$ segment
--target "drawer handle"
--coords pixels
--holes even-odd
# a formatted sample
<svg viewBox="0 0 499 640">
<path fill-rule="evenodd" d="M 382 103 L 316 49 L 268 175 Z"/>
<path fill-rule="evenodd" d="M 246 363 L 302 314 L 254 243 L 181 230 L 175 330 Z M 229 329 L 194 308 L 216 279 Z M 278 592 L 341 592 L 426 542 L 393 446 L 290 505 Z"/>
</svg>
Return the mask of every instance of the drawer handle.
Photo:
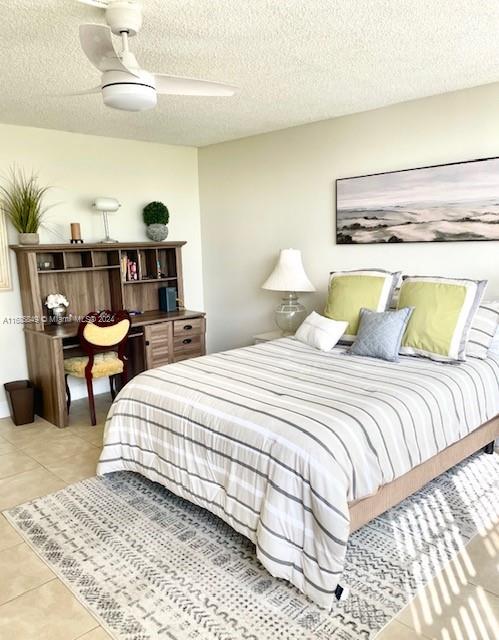
<svg viewBox="0 0 499 640">
<path fill-rule="evenodd" d="M 192 330 L 193 326 L 189 324 L 185 325 L 184 325 L 183 329 L 186 330 Z"/>
<path fill-rule="evenodd" d="M 185 344 L 189 344 L 193 341 L 191 340 L 193 339 L 187 338 L 182 341 L 184 345 Z"/>
</svg>

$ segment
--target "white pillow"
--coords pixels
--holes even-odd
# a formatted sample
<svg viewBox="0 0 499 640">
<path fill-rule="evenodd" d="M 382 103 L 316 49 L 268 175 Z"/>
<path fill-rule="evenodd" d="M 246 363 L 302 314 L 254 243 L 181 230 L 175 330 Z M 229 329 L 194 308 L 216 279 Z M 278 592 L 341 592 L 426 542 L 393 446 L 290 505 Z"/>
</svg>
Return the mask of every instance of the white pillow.
<svg viewBox="0 0 499 640">
<path fill-rule="evenodd" d="M 499 301 L 481 302 L 470 327 L 466 349 L 466 357 L 470 356 L 482 359 L 485 359 L 494 339 L 495 334 L 499 327 Z"/>
<path fill-rule="evenodd" d="M 325 352 L 330 351 L 337 343 L 346 330 L 349 322 L 333 320 L 320 315 L 313 311 L 304 321 L 295 334 L 295 338 L 299 341 Z"/>
</svg>

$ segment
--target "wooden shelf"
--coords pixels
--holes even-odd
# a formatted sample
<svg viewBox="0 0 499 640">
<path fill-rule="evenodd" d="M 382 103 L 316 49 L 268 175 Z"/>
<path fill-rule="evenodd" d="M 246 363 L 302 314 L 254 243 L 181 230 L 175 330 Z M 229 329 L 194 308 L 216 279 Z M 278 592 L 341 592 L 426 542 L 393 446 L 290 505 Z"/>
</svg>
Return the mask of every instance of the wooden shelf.
<svg viewBox="0 0 499 640">
<path fill-rule="evenodd" d="M 123 284 L 129 285 L 134 284 L 140 284 L 151 283 L 164 282 L 173 281 L 177 280 L 177 277 L 169 277 L 165 278 L 150 278 L 138 280 L 127 280 L 123 281 Z"/>
<path fill-rule="evenodd" d="M 88 267 L 68 267 L 64 269 L 53 269 L 37 270 L 38 274 L 55 273 L 83 272 L 102 271 L 112 269 L 120 269 L 120 265 L 100 265 L 102 266 Z"/>
<path fill-rule="evenodd" d="M 186 241 L 176 241 L 156 243 L 152 242 L 135 242 L 106 243 L 60 244 L 17 245 L 9 245 L 9 247 L 17 253 L 33 252 L 38 253 L 58 251 L 74 252 L 79 252 L 88 250 L 105 251 L 119 250 L 156 249 L 180 248 L 185 245 Z"/>
</svg>

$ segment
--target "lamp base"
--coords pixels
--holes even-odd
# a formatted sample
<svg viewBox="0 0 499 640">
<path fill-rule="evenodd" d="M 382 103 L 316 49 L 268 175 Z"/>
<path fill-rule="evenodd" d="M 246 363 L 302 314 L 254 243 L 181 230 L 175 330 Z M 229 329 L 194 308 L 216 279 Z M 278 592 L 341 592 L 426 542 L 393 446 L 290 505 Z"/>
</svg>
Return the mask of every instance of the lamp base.
<svg viewBox="0 0 499 640">
<path fill-rule="evenodd" d="M 303 304 L 300 303 L 295 292 L 288 292 L 283 298 L 281 304 L 275 309 L 275 320 L 276 324 L 282 331 L 284 335 L 293 335 L 306 317 L 307 311 Z"/>
<path fill-rule="evenodd" d="M 117 243 L 117 241 L 109 237 L 109 225 L 107 213 L 106 211 L 102 211 L 103 217 L 104 226 L 105 234 L 105 238 L 98 243 L 103 244 L 110 244 Z"/>
</svg>

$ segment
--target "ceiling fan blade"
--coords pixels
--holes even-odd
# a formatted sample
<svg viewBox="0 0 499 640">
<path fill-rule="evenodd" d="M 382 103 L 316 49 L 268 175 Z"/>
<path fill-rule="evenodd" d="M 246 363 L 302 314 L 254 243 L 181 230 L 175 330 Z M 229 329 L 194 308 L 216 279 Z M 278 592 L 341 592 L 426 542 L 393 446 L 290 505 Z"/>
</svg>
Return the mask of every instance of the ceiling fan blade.
<svg viewBox="0 0 499 640">
<path fill-rule="evenodd" d="M 232 96 L 238 91 L 237 87 L 223 83 L 183 77 L 171 76 L 163 74 L 154 74 L 157 94 L 193 96 Z"/>
<path fill-rule="evenodd" d="M 120 65 L 118 53 L 115 49 L 112 39 L 110 27 L 104 25 L 92 24 L 84 24 L 79 26 L 79 34 L 81 46 L 85 54 L 91 63 L 100 71 L 105 71 L 110 60 L 117 60 Z"/>
<path fill-rule="evenodd" d="M 98 86 L 83 90 L 75 92 L 68 93 L 62 94 L 63 97 L 80 96 L 85 95 L 96 94 L 101 92 L 101 85 L 98 85 Z"/>
<path fill-rule="evenodd" d="M 86 5 L 99 8 L 105 9 L 109 6 L 107 0 L 76 0 L 79 2 Z"/>
<path fill-rule="evenodd" d="M 81 46 L 85 54 L 91 63 L 101 72 L 113 70 L 114 71 L 123 71 L 138 76 L 138 69 L 133 68 L 124 64 L 118 52 L 115 48 L 112 38 L 112 33 L 109 26 L 97 24 L 85 24 L 79 26 L 79 33 Z M 134 57 L 129 53 L 129 57 Z"/>
<path fill-rule="evenodd" d="M 39 94 L 52 98 L 63 98 L 77 96 L 87 95 L 100 93 L 102 89 L 100 84 L 98 86 L 83 90 L 74 92 L 56 93 L 49 93 Z"/>
</svg>

